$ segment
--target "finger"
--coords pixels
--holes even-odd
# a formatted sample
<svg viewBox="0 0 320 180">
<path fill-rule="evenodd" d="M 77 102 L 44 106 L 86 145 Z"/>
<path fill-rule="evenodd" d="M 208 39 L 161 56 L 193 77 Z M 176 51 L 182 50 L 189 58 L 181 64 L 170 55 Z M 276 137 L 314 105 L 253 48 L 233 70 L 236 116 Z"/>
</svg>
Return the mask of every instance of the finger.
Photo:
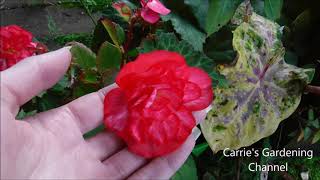
<svg viewBox="0 0 320 180">
<path fill-rule="evenodd" d="M 115 83 L 98 91 L 79 98 L 73 101 L 66 105 L 59 108 L 59 110 L 69 112 L 73 117 L 73 119 L 80 129 L 81 133 L 85 133 L 97 127 L 101 124 L 103 123 L 104 110 L 104 100 L 105 94 L 111 90 L 112 89 L 116 87 Z"/>
<path fill-rule="evenodd" d="M 130 152 L 126 149 L 123 149 L 123 150 L 119 152 L 103 162 L 103 163 L 110 172 L 110 176 L 105 178 L 108 179 L 124 179 L 131 175 L 134 172 L 148 162 L 147 161 L 146 159 L 140 156 L 134 154 Z"/>
<path fill-rule="evenodd" d="M 16 112 L 18 111 L 19 107 L 41 92 L 42 91 L 47 89 L 54 85 L 63 75 L 67 70 L 69 66 L 71 59 L 71 54 L 68 47 L 45 54 L 37 56 L 30 57 L 23 60 L 14 66 L 2 72 L 1 73 L 1 88 L 3 89 L 1 93 L 5 93 L 7 95 L 0 97 L 5 99 L 5 101 L 9 103 L 13 111 Z"/>
<path fill-rule="evenodd" d="M 125 145 L 123 141 L 113 133 L 111 132 L 104 132 L 97 134 L 97 135 L 86 140 L 86 143 L 87 141 L 89 147 L 92 148 L 94 155 L 101 161 L 106 159 L 117 152 L 118 151 L 122 149 Z"/>
<path fill-rule="evenodd" d="M 155 179 L 168 179 L 180 168 L 192 151 L 193 148 L 195 144 L 195 140 L 199 137 L 200 133 L 200 129 L 197 129 L 191 134 L 183 145 L 177 150 L 172 153 L 165 156 L 161 157 L 155 159 L 138 171 L 131 176 L 128 178 L 132 180 Z"/>
<path fill-rule="evenodd" d="M 193 116 L 194 116 L 196 120 L 196 124 L 198 124 L 202 122 L 206 117 L 207 113 L 212 109 L 212 107 L 210 104 L 208 107 L 203 110 L 199 111 L 197 111 L 193 112 Z"/>
</svg>

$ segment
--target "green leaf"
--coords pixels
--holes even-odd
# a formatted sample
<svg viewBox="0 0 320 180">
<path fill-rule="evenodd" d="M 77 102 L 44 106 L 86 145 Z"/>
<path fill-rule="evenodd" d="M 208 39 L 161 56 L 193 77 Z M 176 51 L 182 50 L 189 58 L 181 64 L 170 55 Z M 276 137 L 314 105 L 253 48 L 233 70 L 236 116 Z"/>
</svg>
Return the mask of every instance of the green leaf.
<svg viewBox="0 0 320 180">
<path fill-rule="evenodd" d="M 196 165 L 194 160 L 192 156 L 190 155 L 186 161 L 183 165 L 176 173 L 171 179 L 172 180 L 198 180 Z"/>
<path fill-rule="evenodd" d="M 154 40 L 144 40 L 142 44 L 142 48 L 140 48 L 140 52 L 143 53 L 149 52 L 155 50 L 167 50 L 177 52 L 179 53 L 185 57 L 187 62 L 190 66 L 193 66 L 201 68 L 207 72 L 213 79 L 213 83 L 214 87 L 218 85 L 221 85 L 225 84 L 225 78 L 214 71 L 214 64 L 213 60 L 209 58 L 204 54 L 203 53 L 194 51 L 192 47 L 185 41 L 184 40 L 180 41 L 178 40 L 174 34 L 175 33 L 167 33 L 159 32 L 159 30 L 156 34 L 156 39 Z"/>
<path fill-rule="evenodd" d="M 92 72 L 86 72 L 84 75 L 83 83 L 84 81 L 84 83 L 88 83 L 95 84 L 99 82 L 98 80 L 97 73 L 94 71 L 90 71 Z"/>
<path fill-rule="evenodd" d="M 72 94 L 74 99 L 88 94 L 96 91 L 102 88 L 103 87 L 98 86 L 95 84 L 88 84 L 80 83 L 76 85 L 73 90 L 73 94 Z"/>
<path fill-rule="evenodd" d="M 131 9 L 133 10 L 137 9 L 137 6 L 133 3 L 129 1 L 131 0 L 120 0 L 123 2 Z"/>
<path fill-rule="evenodd" d="M 16 117 L 17 120 L 21 120 L 27 117 L 29 117 L 35 115 L 37 112 L 37 110 L 34 110 L 29 112 L 25 112 L 24 109 L 21 109 Z"/>
<path fill-rule="evenodd" d="M 311 107 L 308 111 L 308 121 L 314 121 L 315 119 L 315 117 L 314 112 L 312 108 Z"/>
<path fill-rule="evenodd" d="M 207 36 L 209 36 L 214 33 L 216 32 L 222 27 L 228 23 L 233 16 L 237 8 L 242 1 L 243 0 L 209 0 L 209 8 L 207 17 L 206 22 L 206 28 Z"/>
<path fill-rule="evenodd" d="M 102 74 L 102 78 L 103 86 L 107 86 L 113 84 L 115 81 L 117 73 L 118 75 L 119 69 L 110 69 Z"/>
<path fill-rule="evenodd" d="M 133 48 L 135 49 L 131 49 L 130 52 L 129 50 L 127 54 L 130 59 L 131 57 L 134 58 L 138 56 L 139 54 L 139 50 L 137 48 Z"/>
<path fill-rule="evenodd" d="M 126 28 L 128 25 L 127 17 L 123 17 L 114 7 L 109 6 L 109 7 L 104 8 L 101 12 L 103 16 L 104 17 L 105 17 L 113 22 L 114 22 L 120 25 L 121 27 Z M 129 3 L 126 3 L 129 1 L 125 2 L 129 7 L 129 8 L 133 9 L 133 7 L 130 7 Z"/>
<path fill-rule="evenodd" d="M 304 136 L 304 141 L 307 141 L 310 137 L 312 133 L 312 130 L 308 127 L 307 126 L 304 130 L 304 134 L 303 132 Z"/>
<path fill-rule="evenodd" d="M 285 62 L 292 65 L 297 65 L 298 63 L 298 56 L 292 52 L 291 51 L 287 51 L 285 54 L 285 55 L 284 59 L 285 57 Z"/>
<path fill-rule="evenodd" d="M 97 53 L 101 45 L 106 41 L 113 43 L 118 47 L 120 48 L 120 45 L 124 42 L 125 38 L 125 34 L 123 29 L 122 28 L 119 24 L 115 23 L 111 20 L 106 18 L 99 20 L 97 25 L 96 26 L 93 34 L 92 43 L 92 47 L 91 47 L 94 52 Z"/>
<path fill-rule="evenodd" d="M 68 79 L 68 77 L 66 74 L 58 83 L 53 86 L 50 90 L 55 91 L 53 92 L 63 93 L 64 90 L 69 87 L 70 83 Z"/>
<path fill-rule="evenodd" d="M 311 82 L 312 81 L 315 75 L 315 69 L 312 70 L 305 73 L 308 75 L 308 80 L 309 78 Z"/>
<path fill-rule="evenodd" d="M 206 55 L 211 58 L 218 64 L 228 64 L 234 62 L 237 56 L 237 54 L 233 49 L 232 44 L 232 40 L 233 36 L 232 32 L 235 28 L 230 25 L 227 25 L 221 29 L 217 32 L 213 34 L 208 38 L 207 38 L 204 50 Z"/>
<path fill-rule="evenodd" d="M 103 132 L 105 129 L 105 127 L 103 123 L 102 125 L 100 125 L 94 129 L 88 132 L 83 135 L 84 139 L 87 139 L 95 136 L 99 133 Z"/>
<path fill-rule="evenodd" d="M 253 8 L 256 13 L 262 16 L 265 16 L 264 8 L 265 4 L 264 6 L 264 0 L 251 0 L 251 3 Z"/>
<path fill-rule="evenodd" d="M 95 27 L 93 35 L 91 48 L 93 51 L 93 52 L 97 53 L 100 48 L 100 47 L 105 41 L 112 42 L 112 40 L 109 35 L 107 31 L 101 21 L 98 21 L 97 25 Z"/>
<path fill-rule="evenodd" d="M 315 134 L 312 140 L 312 144 L 314 144 L 318 142 L 319 142 L 320 138 L 320 130 L 318 130 Z"/>
<path fill-rule="evenodd" d="M 224 88 L 228 87 L 229 84 L 225 77 L 225 76 L 222 75 L 217 72 L 212 70 L 209 74 L 212 79 L 212 83 L 214 88 L 216 87 L 220 87 L 220 88 L 224 87 Z"/>
<path fill-rule="evenodd" d="M 311 25 L 312 27 L 312 13 L 310 9 L 306 9 L 308 10 L 304 10 L 301 14 L 300 13 L 292 23 L 292 29 L 295 31 L 303 29 L 306 29 L 310 27 Z"/>
<path fill-rule="evenodd" d="M 307 124 L 311 124 L 309 125 L 311 126 L 318 129 L 320 128 L 320 123 L 318 119 L 316 119 L 312 121 Z"/>
<path fill-rule="evenodd" d="M 56 108 L 60 106 L 61 104 L 62 99 L 60 99 L 53 95 L 49 93 L 45 93 L 47 94 L 44 94 L 42 98 L 39 98 L 37 99 L 38 103 L 38 109 L 37 107 L 38 112 L 48 111 L 48 110 Z"/>
<path fill-rule="evenodd" d="M 205 34 L 198 29 L 193 25 L 191 24 L 186 20 L 182 18 L 178 15 L 174 13 L 170 13 L 169 15 L 163 16 L 162 15 L 162 20 L 167 21 L 171 21 L 174 27 L 175 31 L 181 35 L 181 38 L 191 45 L 196 51 L 202 51 L 203 49 L 203 43 L 205 42 L 206 36 Z"/>
<path fill-rule="evenodd" d="M 184 0 L 185 4 L 189 6 L 191 9 L 193 13 L 197 19 L 198 22 L 202 29 L 205 29 L 206 18 L 208 11 L 208 0 Z"/>
<path fill-rule="evenodd" d="M 207 53 L 208 56 L 213 59 L 217 61 L 217 62 L 232 63 L 230 62 L 234 61 L 235 57 L 236 57 L 236 53 L 232 50 L 227 50 L 223 51 L 212 51 Z"/>
<path fill-rule="evenodd" d="M 117 32 L 116 25 L 116 24 L 110 20 L 105 18 L 106 19 L 102 19 L 101 22 L 107 31 L 114 44 L 118 47 L 120 47 L 120 43 L 121 44 L 118 37 L 119 31 L 119 29 Z M 121 28 L 119 25 L 118 28 Z"/>
<path fill-rule="evenodd" d="M 276 20 L 280 18 L 281 14 L 281 12 L 283 4 L 283 0 L 265 0 L 264 4 L 264 8 L 267 19 L 268 17 L 271 20 Z"/>
<path fill-rule="evenodd" d="M 201 123 L 201 127 L 203 134 L 213 151 L 216 152 L 225 148 L 238 149 L 242 147 L 249 146 L 259 140 L 272 134 L 277 128 L 280 122 L 290 116 L 299 105 L 304 88 L 311 81 L 307 73 L 315 70 L 299 68 L 284 62 L 284 49 L 280 39 L 281 33 L 279 25 L 258 15 L 254 12 L 247 22 L 243 22 L 234 32 L 233 45 L 238 54 L 238 58 L 235 64 L 228 66 L 219 66 L 218 71 L 225 76 L 229 84 L 228 88 L 223 88 L 219 87 L 215 89 L 215 99 L 212 105 L 212 109 L 208 114 L 207 119 Z"/>
<path fill-rule="evenodd" d="M 197 157 L 201 155 L 209 146 L 208 143 L 201 143 L 203 144 L 199 144 L 195 146 L 192 152 L 192 154 L 196 156 Z"/>
<path fill-rule="evenodd" d="M 94 53 L 88 48 L 84 45 L 80 43 L 74 42 L 73 44 L 72 42 L 72 47 L 70 50 L 72 54 L 72 56 L 73 62 L 74 62 L 78 65 L 85 71 L 87 71 L 91 69 L 96 67 L 96 57 Z"/>
<path fill-rule="evenodd" d="M 123 29 L 120 25 L 116 24 L 115 28 L 116 26 L 116 32 L 119 42 L 119 44 L 123 44 L 125 41 L 125 33 Z"/>
<path fill-rule="evenodd" d="M 97 65 L 98 71 L 102 74 L 108 70 L 113 68 L 117 69 L 120 68 L 121 61 L 122 55 L 121 51 L 115 46 L 108 42 L 106 42 L 102 44 L 97 56 Z"/>
</svg>

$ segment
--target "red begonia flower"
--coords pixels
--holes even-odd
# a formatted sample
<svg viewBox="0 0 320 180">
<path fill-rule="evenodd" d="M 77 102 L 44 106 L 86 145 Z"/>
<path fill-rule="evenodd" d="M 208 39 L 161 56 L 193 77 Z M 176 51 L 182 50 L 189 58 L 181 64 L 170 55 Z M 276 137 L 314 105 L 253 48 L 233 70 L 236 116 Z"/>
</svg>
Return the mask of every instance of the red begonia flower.
<svg viewBox="0 0 320 180">
<path fill-rule="evenodd" d="M 159 0 L 140 0 L 140 2 L 142 6 L 141 13 L 141 17 L 146 21 L 152 24 L 156 23 L 160 18 L 160 14 L 163 15 L 168 15 L 171 11 L 164 6 Z"/>
<path fill-rule="evenodd" d="M 184 57 L 177 53 L 161 50 L 148 53 L 142 54 L 133 62 L 126 64 L 122 69 L 116 78 L 116 82 L 119 87 L 112 90 L 105 96 L 104 105 L 104 122 L 106 127 L 117 134 L 127 143 L 129 150 L 137 154 L 148 158 L 160 156 L 171 152 L 177 149 L 187 138 L 196 124 L 196 122 L 192 114 L 193 111 L 201 110 L 210 105 L 213 99 L 213 92 L 211 86 L 211 78 L 203 70 L 193 67 L 189 67 L 186 63 Z"/>
<path fill-rule="evenodd" d="M 47 50 L 45 46 L 41 44 L 32 42 L 33 35 L 29 32 L 16 25 L 9 25 L 11 26 L 0 27 L 0 71 L 4 70 L 14 65 L 21 60 L 27 57 L 29 57 L 33 55 L 37 52 L 42 53 L 47 52 Z"/>
</svg>

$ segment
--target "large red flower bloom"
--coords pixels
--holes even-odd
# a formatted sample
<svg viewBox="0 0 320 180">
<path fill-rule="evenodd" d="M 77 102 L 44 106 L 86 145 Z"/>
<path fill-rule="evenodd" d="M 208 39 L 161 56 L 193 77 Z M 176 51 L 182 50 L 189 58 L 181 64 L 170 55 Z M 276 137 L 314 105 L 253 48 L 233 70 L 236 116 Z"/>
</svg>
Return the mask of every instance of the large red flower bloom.
<svg viewBox="0 0 320 180">
<path fill-rule="evenodd" d="M 115 133 L 119 136 L 127 143 L 129 150 L 135 153 L 148 158 L 154 157 L 166 154 L 175 150 L 183 143 L 190 134 L 196 123 L 194 118 L 192 112 L 204 109 L 212 103 L 213 95 L 210 77 L 203 70 L 193 67 L 188 67 L 183 57 L 177 53 L 162 50 L 140 55 L 136 60 L 125 65 L 116 78 L 116 82 L 119 87 L 112 90 L 106 95 L 104 102 L 104 121 L 107 128 Z"/>
<path fill-rule="evenodd" d="M 4 27 L 0 27 L 0 71 L 4 70 L 12 66 L 21 60 L 27 57 L 29 57 L 35 54 L 38 49 L 39 53 L 43 53 L 47 51 L 45 46 L 41 44 L 32 42 L 33 35 L 29 32 L 16 25 L 12 25 Z"/>
</svg>

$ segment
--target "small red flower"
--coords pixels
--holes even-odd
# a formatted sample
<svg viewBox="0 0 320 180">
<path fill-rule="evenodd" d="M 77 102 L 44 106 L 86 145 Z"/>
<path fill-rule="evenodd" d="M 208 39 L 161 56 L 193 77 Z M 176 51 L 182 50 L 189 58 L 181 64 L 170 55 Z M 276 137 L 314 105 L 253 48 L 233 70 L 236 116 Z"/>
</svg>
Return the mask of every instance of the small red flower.
<svg viewBox="0 0 320 180">
<path fill-rule="evenodd" d="M 11 26 L 1 27 L 0 30 L 0 71 L 4 70 L 12 66 L 21 60 L 27 57 L 29 57 L 35 54 L 39 46 L 39 50 L 42 54 L 43 53 L 47 51 L 46 47 L 37 43 L 32 42 L 33 35 L 29 32 L 16 25 L 9 25 Z"/>
<path fill-rule="evenodd" d="M 141 16 L 144 20 L 152 24 L 156 23 L 160 18 L 160 15 L 168 15 L 171 11 L 164 6 L 159 0 L 140 0 L 141 6 L 142 4 Z"/>
<path fill-rule="evenodd" d="M 112 90 L 105 96 L 104 105 L 104 121 L 107 128 L 115 133 L 119 136 L 127 143 L 129 150 L 135 153 L 148 158 L 160 156 L 171 152 L 178 148 L 187 138 L 196 124 L 192 112 L 204 109 L 211 104 L 213 97 L 213 92 L 211 86 L 211 78 L 203 70 L 193 67 L 189 67 L 186 63 L 184 58 L 178 53 L 161 50 L 139 55 L 136 60 L 125 65 L 116 78 L 116 82 L 119 87 Z"/>
</svg>

